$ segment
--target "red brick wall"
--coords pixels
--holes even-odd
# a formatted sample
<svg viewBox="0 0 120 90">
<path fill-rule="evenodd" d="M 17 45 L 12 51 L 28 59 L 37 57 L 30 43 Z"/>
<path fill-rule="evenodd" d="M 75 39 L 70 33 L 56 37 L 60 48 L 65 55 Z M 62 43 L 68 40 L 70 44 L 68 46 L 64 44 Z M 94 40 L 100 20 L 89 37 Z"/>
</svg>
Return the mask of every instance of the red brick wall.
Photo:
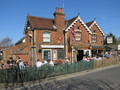
<svg viewBox="0 0 120 90">
<path fill-rule="evenodd" d="M 4 60 L 9 60 L 9 56 L 10 58 L 12 55 L 13 59 L 17 59 L 17 55 L 18 56 L 24 61 L 29 61 L 29 57 L 32 55 L 28 54 L 30 53 L 29 49 L 30 51 L 30 46 L 29 45 L 22 50 L 29 51 L 27 52 L 29 53 L 24 55 L 18 54 L 12 54 L 12 50 L 14 50 L 18 49 L 18 50 L 22 48 L 22 46 L 27 45 L 27 43 L 21 43 L 23 44 L 16 45 L 5 50 L 4 53 L 5 55 Z"/>
<path fill-rule="evenodd" d="M 33 31 L 26 31 L 25 36 L 26 34 L 26 40 L 27 44 L 31 44 L 32 40 L 29 35 L 29 34 L 33 35 L 32 32 Z M 30 41 L 31 41 L 31 42 L 30 43 Z"/>
<path fill-rule="evenodd" d="M 65 16 L 64 12 L 62 8 L 56 8 L 56 12 L 54 13 L 54 17 L 55 25 L 57 29 L 57 34 L 56 32 L 52 34 L 53 38 L 52 36 L 52 40 L 56 42 L 56 38 L 58 42 L 58 38 L 61 37 L 62 37 L 61 43 L 62 42 L 63 44 L 63 38 L 64 40 L 63 34 L 63 30 L 65 27 L 65 21 L 64 16 Z"/>
<path fill-rule="evenodd" d="M 103 35 L 100 31 L 96 25 L 93 25 L 91 29 L 90 29 L 93 34 L 94 30 L 97 31 L 94 33 L 97 33 L 97 42 L 92 42 L 92 44 L 102 44 L 103 42 Z"/>
<path fill-rule="evenodd" d="M 83 25 L 81 25 L 83 24 L 79 22 L 81 21 L 77 21 L 77 22 L 74 27 L 75 27 L 76 30 L 76 26 L 80 26 L 80 29 L 82 33 L 82 40 L 80 41 L 72 41 L 72 33 L 71 35 L 72 27 L 67 33 L 67 37 L 70 38 L 70 43 L 74 43 L 78 44 L 82 43 L 83 44 L 88 44 L 88 40 L 90 40 L 90 35 Z"/>
<path fill-rule="evenodd" d="M 57 28 L 58 29 L 63 29 L 65 26 L 65 21 L 64 16 L 65 16 L 64 12 L 62 8 L 56 8 L 56 10 L 54 14 L 54 17 L 55 25 Z"/>
<path fill-rule="evenodd" d="M 51 33 L 51 37 L 49 38 L 51 38 L 51 42 L 49 43 L 44 43 L 43 40 L 43 33 L 48 30 L 36 30 L 36 41 L 35 39 L 37 45 L 38 44 L 52 44 L 53 45 L 58 44 L 58 41 L 61 41 L 59 42 L 63 44 L 63 38 L 64 40 L 63 36 L 63 32 L 62 29 L 60 34 L 58 31 L 48 31 Z M 60 37 L 62 37 L 62 39 L 57 39 Z"/>
<path fill-rule="evenodd" d="M 67 38 L 68 38 L 68 40 L 70 40 L 70 46 L 69 43 L 68 43 L 68 55 L 69 57 L 72 57 L 72 51 L 69 51 L 69 49 L 71 48 L 71 44 L 78 44 L 77 46 L 79 46 L 79 48 L 80 50 L 83 50 L 83 49 L 89 49 L 89 45 L 79 45 L 79 44 L 88 44 L 88 40 L 90 40 L 90 35 L 88 32 L 85 28 L 80 21 L 77 21 L 75 24 L 75 25 L 74 25 L 75 29 L 77 29 L 78 25 L 80 28 L 79 30 L 81 30 L 82 33 L 82 38 L 81 41 L 74 41 L 72 40 L 72 34 L 71 34 L 72 28 L 67 32 Z M 68 42 L 69 42 L 69 41 Z"/>
</svg>

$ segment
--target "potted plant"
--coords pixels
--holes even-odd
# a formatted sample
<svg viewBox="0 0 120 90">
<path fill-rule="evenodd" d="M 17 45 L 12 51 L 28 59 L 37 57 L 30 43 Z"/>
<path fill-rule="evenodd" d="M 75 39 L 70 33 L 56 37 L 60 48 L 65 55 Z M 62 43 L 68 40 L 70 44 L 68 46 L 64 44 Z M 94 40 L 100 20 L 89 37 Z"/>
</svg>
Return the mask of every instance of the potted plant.
<svg viewBox="0 0 120 90">
<path fill-rule="evenodd" d="M 38 53 L 41 53 L 42 49 L 43 48 L 39 48 L 38 51 Z"/>
<path fill-rule="evenodd" d="M 78 56 L 78 52 L 79 46 L 75 45 L 73 47 L 75 50 L 75 52 Z"/>
</svg>

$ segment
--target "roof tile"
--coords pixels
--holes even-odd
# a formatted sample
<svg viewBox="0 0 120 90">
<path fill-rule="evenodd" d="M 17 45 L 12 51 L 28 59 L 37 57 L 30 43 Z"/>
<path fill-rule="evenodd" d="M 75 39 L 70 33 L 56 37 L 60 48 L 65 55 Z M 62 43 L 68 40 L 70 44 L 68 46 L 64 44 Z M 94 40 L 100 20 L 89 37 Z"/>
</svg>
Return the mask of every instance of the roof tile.
<svg viewBox="0 0 120 90">
<path fill-rule="evenodd" d="M 94 20 L 85 24 L 88 25 L 86 26 L 90 27 L 94 21 Z"/>
<path fill-rule="evenodd" d="M 32 16 L 28 16 L 28 19 L 31 24 L 33 28 L 46 29 L 55 29 L 53 26 L 53 21 L 54 19 L 43 18 L 39 17 Z"/>
</svg>

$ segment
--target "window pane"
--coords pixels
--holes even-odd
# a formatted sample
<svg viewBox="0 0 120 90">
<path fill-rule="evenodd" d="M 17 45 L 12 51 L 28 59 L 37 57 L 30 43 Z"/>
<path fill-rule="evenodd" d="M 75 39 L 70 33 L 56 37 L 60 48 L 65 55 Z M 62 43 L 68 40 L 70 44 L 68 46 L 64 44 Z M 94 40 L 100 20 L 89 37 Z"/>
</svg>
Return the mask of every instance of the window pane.
<svg viewBox="0 0 120 90">
<path fill-rule="evenodd" d="M 43 42 L 50 42 L 50 33 L 48 32 L 44 32 L 43 35 Z"/>
<path fill-rule="evenodd" d="M 75 37 L 77 37 L 74 39 L 78 40 L 81 40 L 81 32 L 80 31 L 76 31 Z"/>
<path fill-rule="evenodd" d="M 97 36 L 98 35 L 94 34 L 92 36 L 92 42 L 97 42 Z"/>
<path fill-rule="evenodd" d="M 44 50 L 44 59 L 46 60 L 51 59 L 51 54 L 50 50 Z"/>
<path fill-rule="evenodd" d="M 65 50 L 62 49 L 58 50 L 58 59 L 64 59 L 64 51 Z"/>
</svg>

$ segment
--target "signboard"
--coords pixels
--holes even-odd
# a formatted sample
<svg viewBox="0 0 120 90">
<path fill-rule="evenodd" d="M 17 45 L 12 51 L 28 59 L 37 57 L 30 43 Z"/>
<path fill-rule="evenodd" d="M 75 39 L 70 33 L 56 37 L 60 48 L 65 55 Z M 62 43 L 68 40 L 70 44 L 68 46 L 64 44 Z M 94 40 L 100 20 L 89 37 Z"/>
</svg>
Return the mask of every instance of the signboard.
<svg viewBox="0 0 120 90">
<path fill-rule="evenodd" d="M 107 38 L 107 44 L 109 44 L 113 43 L 113 38 L 114 37 L 110 36 L 108 37 Z"/>
<path fill-rule="evenodd" d="M 118 50 L 120 50 L 120 43 L 118 46 Z"/>
</svg>

